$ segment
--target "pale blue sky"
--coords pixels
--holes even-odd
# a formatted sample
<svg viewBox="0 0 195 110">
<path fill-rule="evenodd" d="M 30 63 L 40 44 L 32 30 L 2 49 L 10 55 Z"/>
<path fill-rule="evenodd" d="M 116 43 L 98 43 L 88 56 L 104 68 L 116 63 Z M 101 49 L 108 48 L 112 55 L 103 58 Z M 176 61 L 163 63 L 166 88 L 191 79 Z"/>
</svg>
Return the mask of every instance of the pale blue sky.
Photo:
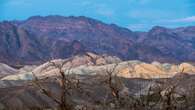
<svg viewBox="0 0 195 110">
<path fill-rule="evenodd" d="M 141 30 L 139 31 L 147 30 L 156 25 L 170 27 L 188 26 L 195 25 L 195 0 L 0 0 L 0 20 L 22 20 L 26 19 L 31 16 L 39 15 L 43 16 L 52 15 L 75 16 L 85 16 L 94 18 L 102 21 L 106 23 L 112 23 L 116 24 L 120 26 L 126 27 L 132 30 Z"/>
</svg>

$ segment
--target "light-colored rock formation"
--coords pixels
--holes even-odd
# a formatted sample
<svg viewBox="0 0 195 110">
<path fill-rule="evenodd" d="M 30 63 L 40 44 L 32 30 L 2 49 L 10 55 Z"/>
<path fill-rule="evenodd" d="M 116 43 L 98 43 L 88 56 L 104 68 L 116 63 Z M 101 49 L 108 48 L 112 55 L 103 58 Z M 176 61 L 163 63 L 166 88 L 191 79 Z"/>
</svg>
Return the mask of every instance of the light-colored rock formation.
<svg viewBox="0 0 195 110">
<path fill-rule="evenodd" d="M 30 73 L 24 73 L 13 75 L 9 75 L 1 79 L 2 80 L 33 80 L 33 76 L 32 72 L 28 72 Z"/>
<path fill-rule="evenodd" d="M 180 67 L 178 67 L 180 72 L 190 73 L 194 73 L 195 71 L 195 67 L 192 65 L 188 63 L 183 63 L 178 66 Z"/>
<path fill-rule="evenodd" d="M 0 63 L 0 77 L 1 77 L 14 74 L 18 72 L 18 70 L 11 67 L 5 64 Z"/>
<path fill-rule="evenodd" d="M 173 77 L 175 74 L 180 73 L 186 73 L 195 74 L 195 66 L 189 63 L 183 63 L 178 65 L 165 63 L 153 62 L 150 64 L 135 60 L 131 61 L 121 61 L 118 58 L 109 56 L 99 56 L 95 54 L 91 53 L 88 53 L 84 55 L 75 56 L 71 58 L 67 59 L 58 59 L 47 62 L 39 66 L 26 66 L 18 70 L 13 69 L 7 70 L 8 72 L 13 73 L 18 73 L 16 74 L 11 74 L 2 78 L 2 80 L 32 80 L 34 76 L 34 75 L 40 78 L 55 76 L 58 76 L 60 71 L 60 66 L 63 72 L 64 70 L 66 75 L 67 74 L 83 74 L 88 75 L 101 74 L 106 75 L 108 70 L 109 71 L 115 68 L 113 74 L 117 74 L 119 76 L 127 78 L 143 78 L 147 79 L 154 78 L 166 78 Z M 5 71 L 5 69 L 4 69 L 0 71 Z"/>
</svg>

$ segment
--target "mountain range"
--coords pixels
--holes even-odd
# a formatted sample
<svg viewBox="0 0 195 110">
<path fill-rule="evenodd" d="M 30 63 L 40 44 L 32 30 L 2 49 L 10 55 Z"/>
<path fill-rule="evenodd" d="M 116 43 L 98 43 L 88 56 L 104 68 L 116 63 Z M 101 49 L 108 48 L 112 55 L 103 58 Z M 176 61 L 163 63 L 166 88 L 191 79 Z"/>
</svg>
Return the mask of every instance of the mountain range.
<svg viewBox="0 0 195 110">
<path fill-rule="evenodd" d="M 172 63 L 191 62 L 195 62 L 195 26 L 183 27 L 173 29 L 157 26 L 153 27 L 152 29 L 147 32 L 134 32 L 129 29 L 118 26 L 114 24 L 107 24 L 97 20 L 90 18 L 82 16 L 76 17 L 72 16 L 68 17 L 58 16 L 33 16 L 26 20 L 18 21 L 6 21 L 0 22 L 0 62 L 16 67 L 24 65 L 35 64 L 40 64 L 49 60 L 54 59 L 60 58 L 64 59 L 76 55 L 81 54 L 81 55 L 87 52 L 91 52 L 102 55 L 105 54 L 112 56 L 116 56 L 122 60 L 140 60 L 146 62 L 150 62 L 155 61 Z"/>
</svg>

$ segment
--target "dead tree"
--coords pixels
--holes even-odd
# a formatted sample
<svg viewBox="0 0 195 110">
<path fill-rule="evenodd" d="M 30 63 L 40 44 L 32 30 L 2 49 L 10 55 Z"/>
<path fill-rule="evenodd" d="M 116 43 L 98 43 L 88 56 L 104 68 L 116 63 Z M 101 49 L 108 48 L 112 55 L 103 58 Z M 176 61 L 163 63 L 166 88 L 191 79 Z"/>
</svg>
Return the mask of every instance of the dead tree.
<svg viewBox="0 0 195 110">
<path fill-rule="evenodd" d="M 69 102 L 71 96 L 72 90 L 79 88 L 79 82 L 81 82 L 77 78 L 70 74 L 70 69 L 72 68 L 63 70 L 63 68 L 64 64 L 68 62 L 69 61 L 65 61 L 61 64 L 57 64 L 54 62 L 50 61 L 49 63 L 50 63 L 59 70 L 59 73 L 56 74 L 58 75 L 55 79 L 59 85 L 60 87 L 60 94 L 59 92 L 60 96 L 58 97 L 56 97 L 54 93 L 53 94 L 51 90 L 45 88 L 41 82 L 41 78 L 40 80 L 34 73 L 34 79 L 35 77 L 34 83 L 42 92 L 42 93 L 48 97 L 56 103 L 58 104 L 59 110 L 72 110 L 73 108 L 71 104 Z"/>
<path fill-rule="evenodd" d="M 110 101 L 107 100 L 109 99 L 104 99 L 104 103 L 112 104 L 113 103 L 115 107 L 115 108 L 119 108 L 121 103 L 120 91 L 123 86 L 123 84 L 121 80 L 117 75 L 116 69 L 118 65 L 119 64 L 115 64 L 112 68 L 106 70 L 106 75 L 103 77 L 105 77 L 103 81 L 103 84 L 105 84 L 105 87 L 108 88 L 107 94 L 106 94 L 105 98 L 108 98 L 109 92 L 111 97 Z M 112 103 L 109 102 L 111 101 Z M 112 99 L 113 97 L 113 101 Z M 105 104 L 104 105 L 105 107 Z"/>
</svg>

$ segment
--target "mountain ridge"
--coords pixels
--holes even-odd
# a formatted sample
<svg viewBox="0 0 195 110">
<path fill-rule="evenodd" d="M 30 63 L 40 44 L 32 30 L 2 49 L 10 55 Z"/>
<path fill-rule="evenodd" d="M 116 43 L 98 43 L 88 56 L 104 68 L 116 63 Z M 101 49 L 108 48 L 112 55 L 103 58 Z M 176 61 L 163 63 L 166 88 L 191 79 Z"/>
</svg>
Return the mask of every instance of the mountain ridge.
<svg viewBox="0 0 195 110">
<path fill-rule="evenodd" d="M 18 21 L 12 21 L 0 22 L 0 62 L 8 64 L 13 66 L 17 65 L 34 64 L 40 64 L 50 59 L 61 58 L 67 58 L 75 54 L 78 54 L 87 51 L 99 54 L 107 54 L 112 56 L 116 56 L 123 60 L 139 60 L 147 62 L 160 61 L 158 62 L 180 63 L 186 61 L 195 62 L 195 26 L 184 27 L 172 29 L 167 28 L 159 26 L 153 27 L 150 31 L 146 32 L 135 32 L 130 30 L 126 28 L 121 27 L 114 24 L 107 24 L 95 19 L 90 18 L 82 16 L 78 17 L 70 16 L 72 17 L 56 16 L 48 16 L 44 17 L 40 16 L 34 16 L 26 20 Z"/>
</svg>

